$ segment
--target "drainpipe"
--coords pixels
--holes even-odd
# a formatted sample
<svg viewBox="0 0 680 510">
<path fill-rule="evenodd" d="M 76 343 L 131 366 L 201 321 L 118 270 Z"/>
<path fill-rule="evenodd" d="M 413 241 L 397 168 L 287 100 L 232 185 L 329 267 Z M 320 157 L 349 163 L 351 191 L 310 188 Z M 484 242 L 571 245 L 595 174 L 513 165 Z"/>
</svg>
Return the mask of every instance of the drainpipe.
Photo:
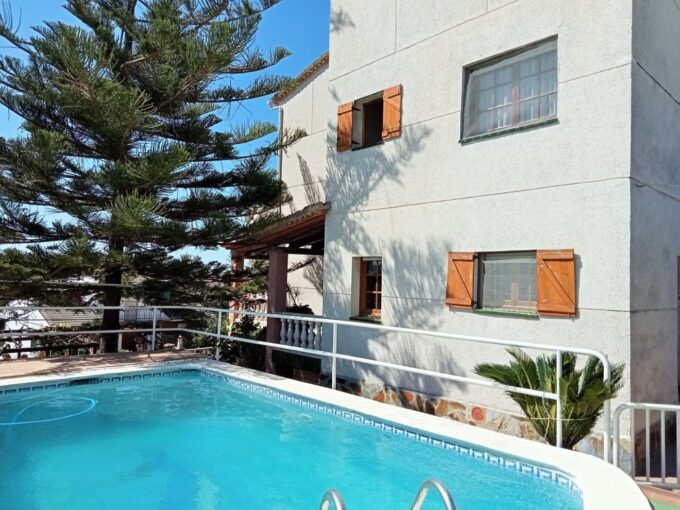
<svg viewBox="0 0 680 510">
<path fill-rule="evenodd" d="M 284 115 L 284 111 L 282 106 L 278 106 L 270 101 L 268 104 L 273 109 L 278 111 L 278 125 L 279 135 L 283 132 Z M 283 153 L 282 147 L 278 152 L 278 158 L 277 165 L 278 175 L 279 181 L 282 181 L 282 175 L 283 165 L 282 161 Z M 282 209 L 280 205 L 279 209 L 279 213 L 282 214 Z"/>
</svg>

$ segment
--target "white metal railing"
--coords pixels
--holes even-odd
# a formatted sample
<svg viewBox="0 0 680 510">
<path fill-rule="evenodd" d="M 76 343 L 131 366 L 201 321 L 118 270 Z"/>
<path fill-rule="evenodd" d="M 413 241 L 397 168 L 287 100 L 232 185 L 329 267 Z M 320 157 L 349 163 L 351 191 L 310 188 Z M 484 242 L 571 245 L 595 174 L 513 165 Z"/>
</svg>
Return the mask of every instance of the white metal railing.
<svg viewBox="0 0 680 510">
<path fill-rule="evenodd" d="M 638 474 L 636 468 L 636 439 L 638 435 L 636 428 L 636 411 L 644 416 L 641 430 L 644 441 L 644 477 L 644 482 L 670 488 L 680 488 L 680 405 L 645 403 L 624 403 L 617 407 L 613 415 L 613 461 L 614 465 L 625 470 L 623 464 L 623 449 L 621 445 L 621 416 L 626 411 L 630 411 L 630 473 L 634 478 Z M 674 464 L 669 464 L 670 459 L 666 456 L 668 448 L 674 441 Z M 658 428 L 658 441 L 656 445 L 652 444 L 652 427 Z M 673 417 L 675 421 L 674 434 L 668 434 L 667 424 L 672 425 Z"/>
<path fill-rule="evenodd" d="M 150 307 L 154 310 L 152 328 L 123 329 L 100 331 L 75 331 L 39 333 L 31 332 L 29 336 L 120 333 L 124 332 L 151 333 L 151 349 L 155 350 L 157 334 L 167 332 L 180 332 L 214 338 L 216 344 L 222 339 L 266 347 L 272 349 L 328 358 L 331 365 L 331 388 L 337 389 L 337 361 L 341 360 L 397 370 L 403 372 L 485 387 L 503 391 L 545 398 L 556 402 L 556 443 L 561 447 L 563 436 L 563 423 L 562 404 L 559 398 L 562 373 L 562 357 L 565 352 L 594 357 L 603 362 L 603 380 L 608 381 L 611 376 L 611 366 L 606 356 L 596 350 L 537 343 L 456 334 L 383 325 L 357 321 L 351 321 L 282 313 L 266 313 L 244 310 L 235 310 L 206 307 L 165 305 Z M 549 392 L 507 385 L 484 379 L 446 373 L 346 354 L 338 352 L 338 326 L 372 330 L 379 332 L 391 332 L 411 335 L 420 340 L 428 337 L 506 347 L 516 347 L 555 353 L 556 357 L 556 392 Z M 295 345 L 294 340 L 288 343 L 288 327 L 286 331 L 286 343 L 275 343 L 225 334 L 222 327 L 223 319 L 240 315 L 282 320 L 288 325 L 290 321 L 309 324 L 310 319 L 314 322 L 315 328 L 320 327 L 324 336 L 331 336 L 331 351 L 314 347 L 315 339 L 310 347 L 308 340 Z M 158 328 L 156 323 L 157 311 L 170 309 L 191 312 L 213 313 L 217 315 L 216 332 L 197 330 L 185 327 Z M 610 461 L 610 401 L 604 403 L 603 422 L 603 459 Z M 87 307 L 0 307 L 0 310 L 82 309 Z M 0 339 L 23 335 L 27 336 L 26 332 L 0 333 Z M 99 306 L 97 310 L 127 308 L 112 306 Z M 322 336 L 319 332 L 319 345 Z"/>
</svg>

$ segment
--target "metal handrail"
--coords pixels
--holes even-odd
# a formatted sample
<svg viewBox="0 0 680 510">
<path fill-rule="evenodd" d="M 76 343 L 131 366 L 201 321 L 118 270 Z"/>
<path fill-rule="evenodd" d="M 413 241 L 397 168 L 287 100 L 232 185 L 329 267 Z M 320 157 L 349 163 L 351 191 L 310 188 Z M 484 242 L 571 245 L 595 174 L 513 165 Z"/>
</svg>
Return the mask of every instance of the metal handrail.
<svg viewBox="0 0 680 510">
<path fill-rule="evenodd" d="M 332 504 L 336 510 L 347 510 L 343 499 L 339 492 L 335 489 L 329 489 L 324 495 L 320 506 L 320 510 L 329 510 Z"/>
<path fill-rule="evenodd" d="M 435 489 L 441 498 L 444 504 L 445 510 L 457 510 L 451 495 L 442 482 L 435 478 L 428 478 L 422 484 L 411 508 L 411 510 L 420 510 L 424 503 L 431 488 Z"/>
<path fill-rule="evenodd" d="M 105 331 L 88 330 L 80 332 L 68 332 L 30 333 L 26 332 L 2 333 L 1 337 L 8 338 L 19 336 L 65 335 L 83 333 L 150 332 L 152 337 L 152 350 L 154 350 L 157 333 L 174 331 L 201 335 L 219 340 L 231 340 L 256 345 L 264 346 L 270 349 L 287 351 L 327 358 L 331 363 L 331 387 L 336 390 L 337 361 L 341 360 L 394 369 L 410 373 L 492 388 L 509 392 L 539 397 L 556 401 L 557 412 L 556 435 L 557 446 L 561 446 L 563 431 L 561 402 L 559 398 L 561 362 L 562 354 L 566 352 L 595 357 L 602 362 L 604 371 L 603 379 L 609 382 L 611 373 L 610 363 L 605 355 L 596 350 L 539 343 L 535 343 L 465 335 L 352 321 L 314 317 L 315 322 L 331 326 L 332 334 L 332 350 L 314 349 L 255 340 L 224 334 L 221 330 L 221 317 L 227 314 L 231 316 L 246 315 L 265 318 L 308 321 L 310 316 L 281 313 L 268 313 L 245 310 L 220 309 L 212 307 L 160 305 L 146 307 L 154 310 L 154 323 L 152 328 L 124 329 Z M 476 343 L 510 347 L 517 347 L 543 351 L 554 352 L 557 360 L 556 392 L 548 392 L 506 385 L 483 379 L 450 374 L 345 354 L 337 353 L 338 339 L 337 330 L 339 326 L 407 334 L 419 337 L 431 337 L 457 341 L 467 341 Z M 218 314 L 217 332 L 201 331 L 178 327 L 160 328 L 155 324 L 156 311 L 167 309 L 207 312 L 214 312 Z M 611 435 L 610 404 L 609 400 L 604 403 L 603 430 L 603 457 L 607 462 L 610 458 L 610 439 Z M 73 307 L 34 307 L 28 306 L 10 307 L 2 306 L 0 310 L 83 309 L 128 309 L 133 307 L 121 306 Z"/>
<path fill-rule="evenodd" d="M 634 403 L 629 403 L 620 404 L 613 413 L 613 464 L 621 469 L 621 414 L 627 410 L 631 411 L 630 419 L 631 443 L 630 459 L 631 475 L 636 477 L 636 448 L 635 433 L 636 429 L 635 410 L 644 411 L 644 471 L 644 483 L 651 483 L 665 488 L 676 489 L 680 488 L 680 404 Z M 667 475 L 667 456 L 666 433 L 667 413 L 675 417 L 675 434 L 676 438 L 675 451 L 675 476 Z M 659 478 L 654 480 L 651 475 L 652 471 L 651 411 L 659 414 Z"/>
</svg>

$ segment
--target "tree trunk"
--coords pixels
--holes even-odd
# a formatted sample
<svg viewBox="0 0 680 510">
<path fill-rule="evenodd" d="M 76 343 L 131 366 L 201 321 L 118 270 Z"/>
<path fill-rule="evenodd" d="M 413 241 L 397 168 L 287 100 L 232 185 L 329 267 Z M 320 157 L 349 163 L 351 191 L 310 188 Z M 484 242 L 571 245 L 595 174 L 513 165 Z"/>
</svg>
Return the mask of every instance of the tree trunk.
<svg viewBox="0 0 680 510">
<path fill-rule="evenodd" d="M 103 330 L 116 330 L 120 329 L 120 310 L 116 309 L 105 309 L 103 316 Z M 112 286 L 105 288 L 103 302 L 104 306 L 120 306 L 121 301 L 122 291 L 120 286 Z M 118 348 L 118 333 L 109 333 L 103 335 L 104 341 L 104 352 L 108 353 L 117 352 Z M 122 282 L 122 269 L 114 269 L 107 272 L 104 282 L 108 284 L 120 285 Z"/>
</svg>

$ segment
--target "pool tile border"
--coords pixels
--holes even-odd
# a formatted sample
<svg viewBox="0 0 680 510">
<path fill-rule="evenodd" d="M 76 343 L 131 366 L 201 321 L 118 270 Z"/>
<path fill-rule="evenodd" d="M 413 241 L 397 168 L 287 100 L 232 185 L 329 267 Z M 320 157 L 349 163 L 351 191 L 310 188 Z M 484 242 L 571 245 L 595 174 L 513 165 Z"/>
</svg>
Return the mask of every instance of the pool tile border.
<svg viewBox="0 0 680 510">
<path fill-rule="evenodd" d="M 80 384 L 84 385 L 133 381 L 165 377 L 198 372 L 200 376 L 284 401 L 336 416 L 342 419 L 377 429 L 384 432 L 428 444 L 434 447 L 461 454 L 547 481 L 568 489 L 583 498 L 582 491 L 571 477 L 561 472 L 471 447 L 446 440 L 442 438 L 422 433 L 416 430 L 366 416 L 360 413 L 281 391 L 262 385 L 242 380 L 235 376 L 223 374 L 210 368 L 163 368 L 157 367 L 117 375 L 68 378 L 68 382 L 53 381 L 43 384 L 30 384 L 11 386 L 3 390 L 0 385 L 0 395 L 14 395 L 43 390 L 58 389 Z"/>
<path fill-rule="evenodd" d="M 442 449 L 464 455 L 544 480 L 566 488 L 582 497 L 582 491 L 574 481 L 567 475 L 560 472 L 482 450 L 452 442 L 404 427 L 365 416 L 359 413 L 280 391 L 261 385 L 241 380 L 233 376 L 229 376 L 214 372 L 208 368 L 200 370 L 201 376 L 216 380 L 244 389 L 315 410 L 336 416 L 349 421 L 374 428 L 394 435 L 404 437 Z"/>
</svg>

